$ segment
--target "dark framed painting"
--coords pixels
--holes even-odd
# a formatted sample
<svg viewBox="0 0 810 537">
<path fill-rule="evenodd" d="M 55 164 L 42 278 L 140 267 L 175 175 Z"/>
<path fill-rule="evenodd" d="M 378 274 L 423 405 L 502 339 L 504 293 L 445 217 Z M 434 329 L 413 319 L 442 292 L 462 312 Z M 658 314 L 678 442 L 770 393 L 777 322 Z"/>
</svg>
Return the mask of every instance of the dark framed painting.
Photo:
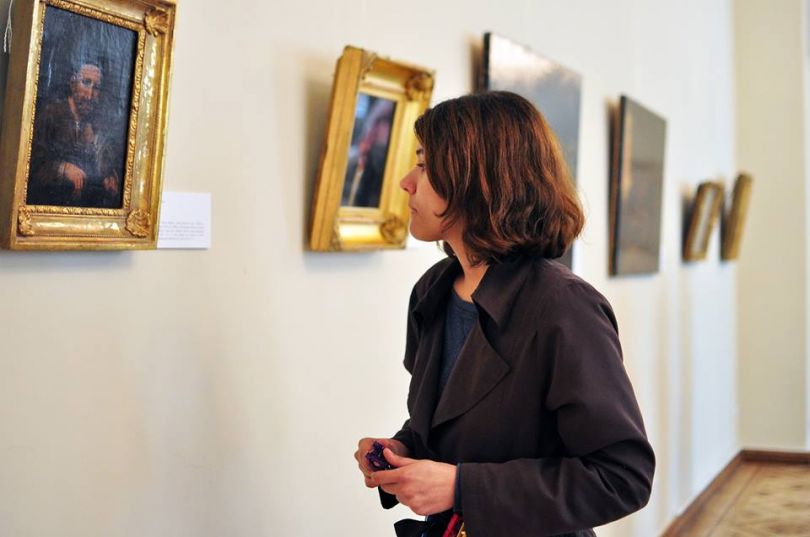
<svg viewBox="0 0 810 537">
<path fill-rule="evenodd" d="M 312 208 L 308 248 L 314 251 L 357 251 L 404 248 L 408 232 L 409 211 L 407 194 L 398 186 L 398 181 L 415 165 L 417 141 L 413 129 L 414 122 L 428 106 L 434 85 L 434 71 L 380 56 L 373 52 L 348 45 L 338 61 L 333 86 L 326 139 L 321 157 Z"/>
<path fill-rule="evenodd" d="M 610 268 L 613 275 L 643 274 L 656 273 L 659 269 L 660 244 L 664 162 L 666 142 L 666 119 L 626 96 L 621 96 L 619 105 L 615 112 L 613 135 L 610 220 L 611 256 Z"/>
<path fill-rule="evenodd" d="M 13 35 L 2 131 L 0 183 L 0 245 L 14 249 L 131 249 L 154 248 L 156 243 L 175 8 L 173 0 L 18 0 L 13 7 Z"/>
<path fill-rule="evenodd" d="M 582 78 L 580 74 L 505 37 L 490 32 L 484 34 L 484 46 L 480 89 L 510 91 L 522 96 L 534 104 L 542 114 L 557 137 L 563 151 L 572 181 L 576 184 L 578 155 Z M 558 260 L 570 268 L 572 264 L 571 248 Z"/>
<path fill-rule="evenodd" d="M 724 192 L 721 184 L 714 182 L 703 182 L 699 186 L 690 210 L 685 220 L 687 224 L 683 251 L 683 259 L 687 261 L 698 261 L 706 258 L 710 238 L 721 211 Z"/>
</svg>

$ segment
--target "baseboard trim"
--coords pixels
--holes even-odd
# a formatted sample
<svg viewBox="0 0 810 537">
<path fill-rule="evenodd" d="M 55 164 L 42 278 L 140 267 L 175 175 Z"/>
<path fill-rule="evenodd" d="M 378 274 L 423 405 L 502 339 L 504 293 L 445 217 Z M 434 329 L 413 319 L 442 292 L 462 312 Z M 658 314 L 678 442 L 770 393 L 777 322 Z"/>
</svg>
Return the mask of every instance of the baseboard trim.
<svg viewBox="0 0 810 537">
<path fill-rule="evenodd" d="M 810 464 L 810 452 L 791 452 L 762 450 L 743 450 L 739 453 L 745 461 L 782 463 L 803 464 Z"/>
<path fill-rule="evenodd" d="M 676 537 L 682 534 L 685 529 L 693 524 L 704 510 L 710 498 L 720 490 L 722 486 L 730 480 L 736 469 L 743 463 L 743 451 L 736 454 L 732 459 L 709 484 L 687 507 L 669 526 L 664 532 L 661 537 Z"/>
<path fill-rule="evenodd" d="M 715 503 L 711 508 L 711 513 L 717 516 L 717 522 L 721 519 L 727 508 L 733 504 L 738 496 L 729 496 L 722 498 L 715 498 L 719 491 L 734 478 L 737 471 L 744 462 L 810 464 L 810 452 L 790 452 L 744 449 L 737 453 L 732 459 L 709 484 L 665 530 L 660 537 L 676 537 L 684 534 L 686 530 L 695 526 L 699 518 L 706 512 L 709 502 L 714 499 Z"/>
</svg>

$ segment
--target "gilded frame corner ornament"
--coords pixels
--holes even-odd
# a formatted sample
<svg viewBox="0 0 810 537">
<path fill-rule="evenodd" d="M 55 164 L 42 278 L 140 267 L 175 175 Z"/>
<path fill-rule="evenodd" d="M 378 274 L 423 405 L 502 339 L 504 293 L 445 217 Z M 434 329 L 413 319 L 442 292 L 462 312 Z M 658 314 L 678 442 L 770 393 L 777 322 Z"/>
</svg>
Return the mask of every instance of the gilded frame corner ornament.
<svg viewBox="0 0 810 537">
<path fill-rule="evenodd" d="M 169 14 L 166 10 L 155 7 L 151 7 L 144 15 L 144 26 L 149 35 L 156 36 L 167 33 L 169 26 Z"/>
<path fill-rule="evenodd" d="M 127 217 L 125 228 L 132 236 L 142 238 L 149 236 L 151 217 L 149 213 L 140 209 L 132 210 Z"/>
<path fill-rule="evenodd" d="M 34 234 L 33 226 L 31 224 L 31 211 L 27 207 L 23 206 L 18 209 L 18 229 L 19 233 L 26 236 L 30 236 Z"/>
<path fill-rule="evenodd" d="M 429 105 L 434 83 L 434 71 L 392 60 L 363 49 L 347 46 L 338 61 L 333 87 L 326 137 L 321 156 L 310 221 L 309 249 L 316 251 L 356 251 L 404 248 L 407 237 L 409 215 L 407 195 L 398 187 L 399 180 L 414 166 L 417 141 L 413 131 L 413 124 Z M 376 167 L 376 173 L 366 175 L 365 153 L 372 142 L 365 144 L 360 132 L 368 131 L 370 140 L 372 116 L 383 125 L 388 138 L 375 138 L 380 155 L 384 152 L 384 165 Z M 357 190 L 373 183 L 374 194 L 357 203 Z M 376 115 L 368 109 L 378 104 L 387 111 Z"/>
<path fill-rule="evenodd" d="M 13 32 L 0 146 L 0 247 L 19 250 L 98 250 L 151 249 L 156 247 L 167 121 L 168 94 L 171 71 L 177 0 L 16 0 L 12 12 Z M 77 106 L 79 71 L 89 65 L 97 71 L 92 114 Z M 74 145 L 63 143 L 60 133 L 68 132 L 75 122 Z M 93 32 L 110 36 L 111 42 L 94 41 Z M 55 35 L 69 35 L 68 42 L 55 45 Z M 111 57 L 110 46 L 120 48 L 119 56 Z M 81 171 L 80 180 L 75 180 L 75 167 Z M 42 82 L 46 66 L 49 78 Z M 113 113 L 110 102 L 119 103 Z M 113 72 L 112 65 L 125 65 Z M 115 63 L 123 56 L 127 63 Z"/>
</svg>

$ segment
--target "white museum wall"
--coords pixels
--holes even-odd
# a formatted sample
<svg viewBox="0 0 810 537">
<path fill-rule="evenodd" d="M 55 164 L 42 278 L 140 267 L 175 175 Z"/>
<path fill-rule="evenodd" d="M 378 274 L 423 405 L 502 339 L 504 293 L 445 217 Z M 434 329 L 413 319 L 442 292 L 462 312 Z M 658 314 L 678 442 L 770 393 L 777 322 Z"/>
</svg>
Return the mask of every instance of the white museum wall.
<svg viewBox="0 0 810 537">
<path fill-rule="evenodd" d="M 659 461 L 651 505 L 639 513 L 598 531 L 602 536 L 656 535 L 737 451 L 736 266 L 719 262 L 717 230 L 706 262 L 685 265 L 680 261 L 682 196 L 707 179 L 731 180 L 735 171 L 732 13 L 729 0 L 679 2 L 623 0 L 460 2 L 318 1 L 296 4 L 249 0 L 226 4 L 212 0 L 188 0 L 180 4 L 164 189 L 213 193 L 214 231 L 211 250 L 101 253 L 0 253 L 2 348 L 0 370 L 0 536 L 129 536 L 386 535 L 407 510 L 381 511 L 374 492 L 364 489 L 352 456 L 359 436 L 392 434 L 405 416 L 406 373 L 401 366 L 406 302 L 412 282 L 440 255 L 431 246 L 364 254 L 317 254 L 303 251 L 312 186 L 323 138 L 334 62 L 348 43 L 438 70 L 434 102 L 470 91 L 473 80 L 473 49 L 484 31 L 497 31 L 571 67 L 583 75 L 579 186 L 590 221 L 575 253 L 575 269 L 610 298 L 619 320 L 625 357 Z M 648 277 L 607 277 L 608 104 L 617 102 L 623 92 L 663 115 L 668 122 L 660 273 Z"/>
<path fill-rule="evenodd" d="M 810 448 L 808 358 L 808 254 L 808 195 L 806 92 L 807 49 L 805 0 L 781 0 L 777 10 L 767 0 L 738 0 L 734 5 L 738 139 L 737 150 L 739 167 L 753 175 L 754 186 L 739 264 L 737 287 L 739 303 L 738 317 L 740 421 L 740 444 L 752 448 L 798 450 Z"/>
<path fill-rule="evenodd" d="M 805 185 L 810 184 L 810 166 L 807 166 L 807 159 L 810 154 L 810 136 L 806 135 L 810 132 L 810 2 L 804 1 L 804 27 L 802 33 L 804 37 L 804 97 L 804 149 L 805 163 L 803 180 Z M 804 441 L 805 448 L 810 448 L 810 347 L 805 345 L 805 402 L 804 427 L 805 432 Z M 805 239 L 810 236 L 810 220 L 807 216 L 807 210 L 810 206 L 810 188 L 804 187 L 804 203 L 805 217 L 804 221 L 805 231 Z M 805 280 L 804 290 L 805 294 L 805 304 L 810 305 L 810 285 L 807 285 L 807 271 L 803 276 Z M 804 327 L 805 339 L 810 331 L 810 315 L 804 314 L 805 323 Z M 805 267 L 810 267 L 810 248 L 805 243 Z"/>
</svg>

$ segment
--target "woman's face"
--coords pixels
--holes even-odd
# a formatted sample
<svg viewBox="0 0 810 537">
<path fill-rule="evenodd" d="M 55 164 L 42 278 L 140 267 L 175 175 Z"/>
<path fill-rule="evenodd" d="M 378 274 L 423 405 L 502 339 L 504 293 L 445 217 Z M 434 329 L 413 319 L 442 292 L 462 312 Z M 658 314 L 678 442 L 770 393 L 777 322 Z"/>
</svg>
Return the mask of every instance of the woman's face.
<svg viewBox="0 0 810 537">
<path fill-rule="evenodd" d="M 446 239 L 446 230 L 443 224 L 444 220 L 440 215 L 447 209 L 447 202 L 435 192 L 429 181 L 425 164 L 424 151 L 420 144 L 417 149 L 417 164 L 400 182 L 400 187 L 409 194 L 410 222 L 410 232 L 417 239 L 424 241 L 434 241 Z"/>
</svg>

